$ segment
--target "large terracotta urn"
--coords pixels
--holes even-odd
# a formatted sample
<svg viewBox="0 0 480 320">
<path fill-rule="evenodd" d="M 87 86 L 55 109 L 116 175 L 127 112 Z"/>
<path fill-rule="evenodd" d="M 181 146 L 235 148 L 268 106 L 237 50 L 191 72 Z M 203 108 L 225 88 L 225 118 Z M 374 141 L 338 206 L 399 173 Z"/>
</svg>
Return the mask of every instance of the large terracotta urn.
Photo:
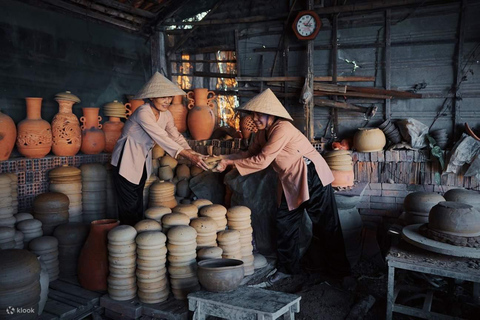
<svg viewBox="0 0 480 320">
<path fill-rule="evenodd" d="M 126 110 L 126 118 L 127 118 L 134 113 L 136 109 L 138 109 L 141 105 L 145 104 L 144 100 L 138 99 L 134 99 L 133 96 L 128 96 L 127 98 L 129 102 L 125 104 Z"/>
<path fill-rule="evenodd" d="M 104 219 L 92 221 L 89 235 L 80 253 L 78 264 L 78 279 L 81 286 L 88 290 L 97 291 L 103 291 L 107 290 L 107 279 L 109 270 L 107 242 L 108 244 L 107 236 L 109 231 L 119 225 L 119 221 L 114 219 Z"/>
<path fill-rule="evenodd" d="M 24 156 L 28 158 L 42 158 L 50 152 L 52 145 L 52 136 L 51 125 L 46 121 L 41 118 L 41 104 L 43 98 L 33 97 L 26 97 L 27 114 L 27 118 L 18 123 L 17 128 L 17 136 L 16 145 L 19 152 Z"/>
<path fill-rule="evenodd" d="M 105 133 L 101 130 L 102 126 L 100 123 L 102 117 L 98 115 L 99 111 L 99 108 L 82 108 L 84 116 L 79 119 L 82 123 L 81 130 L 82 128 L 82 140 L 81 151 L 86 154 L 97 154 L 103 151 L 105 147 Z"/>
<path fill-rule="evenodd" d="M 7 160 L 9 157 L 13 149 L 17 135 L 17 132 L 15 124 L 11 117 L 5 114 L 0 111 L 0 161 Z"/>
<path fill-rule="evenodd" d="M 81 144 L 81 131 L 79 122 L 76 115 L 72 113 L 73 104 L 81 102 L 79 98 L 68 91 L 57 94 L 55 98 L 59 105 L 59 112 L 54 117 L 52 121 L 52 137 L 53 141 L 52 148 L 53 153 L 58 156 L 74 156 L 80 150 Z"/>
<path fill-rule="evenodd" d="M 385 135 L 381 129 L 377 128 L 369 128 L 359 128 L 355 134 L 353 139 L 354 147 L 357 151 L 362 152 L 371 152 L 382 151 L 386 143 L 386 139 Z"/>
<path fill-rule="evenodd" d="M 120 121 L 119 117 L 110 116 L 108 121 L 103 124 L 103 131 L 105 135 L 105 147 L 104 151 L 109 153 L 113 152 L 114 147 L 122 132 L 123 126 L 124 128 L 124 123 Z"/>
<path fill-rule="evenodd" d="M 171 112 L 174 119 L 174 122 L 177 129 L 180 133 L 184 133 L 187 129 L 187 120 L 186 122 L 188 111 L 187 107 L 183 104 L 183 96 L 181 95 L 176 95 L 178 96 L 174 96 L 172 103 L 169 107 L 169 111 Z"/>
<path fill-rule="evenodd" d="M 194 140 L 204 140 L 209 139 L 213 132 L 215 124 L 215 116 L 213 112 L 213 99 L 215 99 L 215 93 L 205 88 L 197 88 L 187 94 L 187 97 L 189 101 L 188 107 L 189 111 L 187 120 L 188 128 Z M 208 98 L 210 94 L 212 96 Z"/>
</svg>

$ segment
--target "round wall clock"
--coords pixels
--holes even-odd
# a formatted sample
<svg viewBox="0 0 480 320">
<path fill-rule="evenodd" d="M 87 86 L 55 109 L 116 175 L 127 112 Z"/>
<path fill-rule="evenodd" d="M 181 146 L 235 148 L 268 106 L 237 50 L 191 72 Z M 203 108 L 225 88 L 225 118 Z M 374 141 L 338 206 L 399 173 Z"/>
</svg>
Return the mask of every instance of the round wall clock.
<svg viewBox="0 0 480 320">
<path fill-rule="evenodd" d="M 303 40 L 309 40 L 314 39 L 317 35 L 321 27 L 321 21 L 318 15 L 314 11 L 308 10 L 299 12 L 292 25 L 294 32 L 298 39 Z"/>
</svg>

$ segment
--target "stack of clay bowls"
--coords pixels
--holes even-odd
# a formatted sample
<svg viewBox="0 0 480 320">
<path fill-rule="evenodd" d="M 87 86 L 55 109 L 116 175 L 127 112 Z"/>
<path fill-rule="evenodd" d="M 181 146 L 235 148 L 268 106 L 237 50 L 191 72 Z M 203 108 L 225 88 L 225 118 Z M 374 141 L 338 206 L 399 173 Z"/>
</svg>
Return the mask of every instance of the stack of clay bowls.
<svg viewBox="0 0 480 320">
<path fill-rule="evenodd" d="M 323 156 L 332 171 L 334 177 L 334 181 L 332 183 L 332 187 L 350 187 L 354 185 L 354 177 L 353 164 L 352 160 L 351 151 L 345 150 L 335 150 L 327 153 Z"/>
<path fill-rule="evenodd" d="M 445 200 L 450 201 L 465 203 L 470 205 L 475 208 L 480 208 L 480 194 L 478 191 L 462 189 L 449 189 L 444 195 Z"/>
<path fill-rule="evenodd" d="M 26 250 L 9 249 L 1 251 L 0 268 L 1 272 L 0 283 L 0 319 L 37 319 L 37 313 L 30 313 L 9 315 L 7 312 L 7 307 L 21 308 L 28 309 L 32 308 L 37 311 L 40 298 L 41 288 L 39 280 L 41 267 L 36 255 Z"/>
<path fill-rule="evenodd" d="M 381 129 L 389 140 L 393 143 L 396 144 L 401 142 L 401 137 L 400 133 L 395 124 L 388 119 L 379 125 L 379 129 Z"/>
<path fill-rule="evenodd" d="M 449 201 L 441 201 L 431 209 L 428 222 L 428 228 L 433 230 L 439 232 L 451 235 L 467 237 L 478 237 L 480 234 L 480 212 L 472 206 L 465 203 Z"/>
<path fill-rule="evenodd" d="M 430 211 L 433 206 L 437 205 L 440 201 L 445 201 L 444 197 L 436 193 L 432 192 L 414 192 L 409 194 L 404 198 L 405 221 L 407 225 L 413 224 L 428 223 L 428 219 Z"/>
<path fill-rule="evenodd" d="M 16 221 L 13 216 L 16 211 L 13 204 L 12 191 L 12 180 L 9 174 L 0 174 L 0 226 L 9 227 L 14 227 Z"/>
<path fill-rule="evenodd" d="M 200 290 L 200 287 L 197 276 L 196 249 L 196 241 L 197 233 L 194 228 L 187 226 L 179 226 L 171 228 L 168 232 L 168 242 L 167 244 L 169 265 L 168 269 L 170 277 L 171 286 L 174 297 L 178 300 L 185 300 L 189 293 Z"/>
<path fill-rule="evenodd" d="M 241 259 L 244 263 L 244 275 L 250 275 L 254 273 L 254 267 L 253 244 L 252 246 L 253 236 L 252 238 L 253 229 L 251 225 L 251 211 L 248 207 L 244 206 L 235 206 L 227 209 L 227 225 L 230 230 L 237 230 L 240 234 L 239 240 L 241 247 L 241 253 L 242 257 Z"/>
<path fill-rule="evenodd" d="M 226 216 L 227 210 L 224 206 L 217 204 L 211 204 L 213 205 L 209 205 L 202 207 L 199 211 L 199 216 L 212 218 L 216 222 L 218 227 L 216 231 L 221 231 L 226 229 L 227 221 Z"/>
<path fill-rule="evenodd" d="M 173 179 L 174 175 L 173 169 L 168 165 L 162 165 L 164 166 L 159 166 L 158 171 L 158 178 L 161 180 L 166 181 L 170 181 Z"/>
<path fill-rule="evenodd" d="M 77 268 L 79 255 L 89 233 L 89 226 L 79 222 L 70 223 L 61 225 L 56 228 L 53 235 L 58 240 L 58 244 L 60 268 L 60 275 L 63 277 L 69 277 L 77 275 Z"/>
<path fill-rule="evenodd" d="M 106 186 L 107 172 L 104 166 L 98 163 L 93 163 L 91 164 L 82 164 L 80 168 L 82 176 L 82 189 L 83 211 L 83 222 L 88 224 L 95 220 L 105 219 L 106 215 Z"/>
<path fill-rule="evenodd" d="M 204 247 L 198 250 L 197 253 L 197 260 L 200 261 L 210 259 L 222 259 L 223 249 L 217 246 L 213 246 L 211 247 Z"/>
<path fill-rule="evenodd" d="M 28 219 L 18 223 L 16 226 L 18 230 L 22 232 L 24 236 L 24 247 L 27 248 L 30 241 L 36 238 L 43 236 L 42 222 L 40 220 L 34 219 Z"/>
<path fill-rule="evenodd" d="M 16 231 L 14 228 L 0 226 L 0 250 L 10 249 L 14 249 L 16 245 L 15 237 Z"/>
<path fill-rule="evenodd" d="M 166 237 L 161 231 L 146 231 L 138 235 L 136 239 L 137 247 L 137 269 L 136 273 L 137 277 L 138 292 L 138 296 L 141 301 L 145 303 L 159 303 L 167 300 L 169 293 L 169 287 L 166 272 L 166 256 L 167 252 L 166 243 Z"/>
<path fill-rule="evenodd" d="M 216 222 L 212 218 L 206 217 L 200 217 L 191 220 L 189 225 L 196 230 L 197 234 L 196 243 L 197 241 L 197 249 L 200 249 L 204 247 L 217 247 L 217 230 L 218 226 Z"/>
<path fill-rule="evenodd" d="M 198 216 L 198 208 L 196 205 L 192 204 L 180 204 L 171 210 L 173 211 L 171 212 L 178 213 L 183 213 L 187 215 L 191 219 L 197 218 Z"/>
<path fill-rule="evenodd" d="M 108 103 L 103 106 L 103 110 L 105 115 L 111 117 L 125 118 L 126 110 L 126 108 L 124 104 L 117 101 L 117 100 L 113 100 L 115 101 Z"/>
<path fill-rule="evenodd" d="M 146 181 L 143 192 L 143 206 L 144 208 L 148 208 L 150 206 L 149 203 L 149 193 L 150 187 L 154 182 L 158 181 L 158 177 L 152 174 Z"/>
<path fill-rule="evenodd" d="M 106 214 L 107 218 L 112 219 L 117 219 L 118 217 L 116 201 L 116 195 L 113 178 L 112 169 L 112 165 L 108 162 L 105 166 L 107 174 L 106 179 Z"/>
<path fill-rule="evenodd" d="M 65 194 L 69 199 L 69 222 L 82 222 L 82 181 L 81 170 L 75 167 L 64 165 L 64 166 L 53 169 L 49 173 L 49 190 L 52 192 L 59 192 Z"/>
<path fill-rule="evenodd" d="M 40 257 L 47 267 L 47 269 L 49 276 L 49 281 L 51 282 L 57 279 L 60 273 L 59 268 L 59 262 L 58 257 L 59 253 L 58 248 L 58 241 L 55 237 L 51 236 L 44 236 L 37 238 L 30 241 L 29 246 L 30 251 Z"/>
<path fill-rule="evenodd" d="M 436 143 L 442 150 L 445 149 L 448 143 L 448 140 L 447 129 L 443 128 L 445 129 L 441 129 L 435 130 L 430 132 L 430 136 L 434 139 L 435 139 Z"/>
<path fill-rule="evenodd" d="M 14 249 L 23 249 L 24 247 L 24 235 L 21 231 L 17 230 L 15 230 L 15 235 L 14 237 L 15 245 Z M 1 239 L 0 241 L 1 243 Z"/>
<path fill-rule="evenodd" d="M 370 128 L 366 127 L 364 128 L 359 128 L 355 134 L 353 140 L 353 144 L 355 149 L 359 152 L 373 152 L 382 151 L 386 143 L 386 139 L 385 135 L 381 129 L 377 128 Z"/>
<path fill-rule="evenodd" d="M 14 173 L 5 173 L 6 175 L 10 177 L 12 183 L 11 184 L 12 205 L 13 209 L 14 209 L 13 214 L 19 213 L 18 212 L 18 178 L 16 174 Z"/>
<path fill-rule="evenodd" d="M 164 206 L 164 207 L 173 208 L 178 204 L 174 196 L 175 192 L 175 186 L 173 183 L 160 180 L 155 182 L 150 186 L 149 193 L 150 194 L 149 201 L 149 207 Z"/>
<path fill-rule="evenodd" d="M 33 205 L 33 214 L 34 218 L 40 220 L 42 223 L 43 235 L 52 235 L 55 227 L 68 222 L 69 214 L 68 210 L 69 206 L 69 198 L 65 194 L 57 192 L 49 192 L 38 195 L 34 200 Z"/>
<path fill-rule="evenodd" d="M 161 206 L 157 206 L 155 207 L 151 207 L 146 210 L 145 211 L 144 216 L 145 214 L 145 218 L 156 220 L 156 221 L 161 223 L 161 220 L 163 216 L 167 214 L 172 213 L 172 211 L 170 208 Z"/>
<path fill-rule="evenodd" d="M 203 207 L 206 206 L 214 204 L 209 200 L 207 199 L 197 199 L 192 202 L 192 204 L 196 205 L 199 210 Z"/>
<path fill-rule="evenodd" d="M 173 227 L 176 226 L 188 226 L 190 222 L 190 218 L 185 214 L 181 213 L 172 213 L 168 214 L 165 214 L 162 218 L 161 222 L 162 226 L 162 229 L 165 234 L 168 234 L 168 230 Z"/>
<path fill-rule="evenodd" d="M 148 231 L 162 231 L 162 228 L 161 223 L 155 220 L 151 219 L 145 219 L 136 223 L 134 227 L 136 230 L 138 235 L 139 234 Z"/>
<path fill-rule="evenodd" d="M 225 230 L 218 232 L 217 237 L 218 245 L 222 248 L 223 252 L 222 254 L 222 258 L 227 259 L 236 259 L 241 260 L 242 258 L 240 239 L 240 232 L 237 230 Z M 252 262 L 253 264 L 253 259 Z"/>
<path fill-rule="evenodd" d="M 21 212 L 23 213 L 18 213 L 14 215 L 14 217 L 16 220 L 16 224 L 17 224 L 22 221 L 30 219 L 34 219 L 34 217 L 29 213 Z"/>
<path fill-rule="evenodd" d="M 107 279 L 108 285 L 108 292 L 111 299 L 121 301 L 133 299 L 136 295 L 137 288 L 135 272 L 136 260 L 136 244 L 135 239 L 137 235 L 135 228 L 127 225 L 119 225 L 108 232 L 108 253 L 109 269 L 110 273 Z"/>
</svg>

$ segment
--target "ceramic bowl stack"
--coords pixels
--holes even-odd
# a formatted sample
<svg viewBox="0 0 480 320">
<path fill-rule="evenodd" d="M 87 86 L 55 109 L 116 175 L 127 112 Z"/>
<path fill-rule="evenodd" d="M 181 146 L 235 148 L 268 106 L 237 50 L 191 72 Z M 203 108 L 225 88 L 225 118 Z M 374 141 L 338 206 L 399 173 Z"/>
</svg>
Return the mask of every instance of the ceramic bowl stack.
<svg viewBox="0 0 480 320">
<path fill-rule="evenodd" d="M 71 277 L 77 275 L 78 259 L 83 246 L 89 233 L 89 226 L 79 222 L 70 223 L 61 225 L 56 228 L 53 235 L 58 240 L 58 244 L 60 268 L 60 276 L 65 277 Z"/>
<path fill-rule="evenodd" d="M 40 220 L 42 223 L 43 235 L 52 235 L 55 228 L 60 225 L 68 222 L 69 214 L 68 210 L 69 206 L 69 198 L 65 194 L 57 192 L 48 192 L 36 196 L 33 203 L 33 214 L 34 218 Z"/>
<path fill-rule="evenodd" d="M 196 205 L 199 210 L 203 207 L 206 206 L 214 204 L 209 200 L 207 199 L 197 199 L 192 202 L 192 204 Z"/>
<path fill-rule="evenodd" d="M 190 222 L 190 218 L 185 214 L 181 213 L 170 213 L 170 214 L 163 215 L 161 225 L 162 223 L 162 229 L 165 234 L 167 234 L 169 229 L 175 226 L 188 226 Z"/>
<path fill-rule="evenodd" d="M 222 259 L 223 249 L 217 246 L 213 246 L 211 247 L 204 247 L 198 250 L 197 253 L 197 259 L 198 261 L 210 259 Z"/>
<path fill-rule="evenodd" d="M 434 139 L 435 139 L 437 145 L 443 150 L 445 149 L 448 144 L 448 140 L 447 129 L 439 129 L 430 132 L 430 136 Z"/>
<path fill-rule="evenodd" d="M 155 220 L 151 219 L 143 219 L 135 224 L 134 228 L 136 229 L 138 235 L 139 234 L 148 231 L 162 231 L 162 228 L 161 223 Z"/>
<path fill-rule="evenodd" d="M 219 246 L 223 249 L 222 258 L 227 259 L 236 259 L 241 260 L 242 258 L 240 239 L 240 232 L 237 230 L 224 230 L 217 233 L 217 239 Z M 253 259 L 252 262 L 253 264 Z"/>
<path fill-rule="evenodd" d="M 108 292 L 111 299 L 121 301 L 133 299 L 136 295 L 137 289 L 135 272 L 136 260 L 136 244 L 135 239 L 137 235 L 136 229 L 128 225 L 121 225 L 114 228 L 108 232 L 108 247 L 109 275 L 107 279 L 108 285 Z"/>
<path fill-rule="evenodd" d="M 428 219 L 430 211 L 433 206 L 437 205 L 440 201 L 445 201 L 444 197 L 436 193 L 432 192 L 414 192 L 409 194 L 404 198 L 405 221 L 407 225 L 413 224 L 428 223 Z"/>
<path fill-rule="evenodd" d="M 6 173 L 10 178 L 12 183 L 11 184 L 12 204 L 13 210 L 14 208 L 13 214 L 19 213 L 18 212 L 18 178 L 16 174 L 14 173 Z"/>
<path fill-rule="evenodd" d="M 327 153 L 323 155 L 323 156 L 331 170 L 334 177 L 334 181 L 332 183 L 332 187 L 344 187 L 342 188 L 350 187 L 354 185 L 354 176 L 353 163 L 351 153 L 351 151 L 347 150 L 335 150 Z"/>
<path fill-rule="evenodd" d="M 113 101 L 104 105 L 103 110 L 104 114 L 107 116 L 112 117 L 125 118 L 126 110 L 126 109 L 125 105 L 121 103 L 116 100 Z"/>
<path fill-rule="evenodd" d="M 156 231 L 147 231 L 137 235 L 136 239 L 137 247 L 137 269 L 136 273 L 137 277 L 138 292 L 138 296 L 141 301 L 145 303 L 158 303 L 167 300 L 170 291 L 166 274 L 166 256 L 167 252 L 166 243 L 166 237 L 162 232 Z"/>
<path fill-rule="evenodd" d="M 206 217 L 200 217 L 191 220 L 189 225 L 196 230 L 197 234 L 196 243 L 197 241 L 197 249 L 200 249 L 204 247 L 217 247 L 217 229 L 218 227 L 216 222 L 212 218 Z"/>
<path fill-rule="evenodd" d="M 163 216 L 167 214 L 172 213 L 172 211 L 170 208 L 161 206 L 156 206 L 158 207 L 151 207 L 146 210 L 145 211 L 144 216 L 145 214 L 145 218 L 156 220 L 156 221 L 161 223 L 161 220 Z"/>
<path fill-rule="evenodd" d="M 167 181 L 171 181 L 172 180 L 174 176 L 174 172 L 172 168 L 168 165 L 158 166 L 158 178 L 161 180 Z"/>
<path fill-rule="evenodd" d="M 40 220 L 34 219 L 28 219 L 18 223 L 16 226 L 18 230 L 22 232 L 24 235 L 24 247 L 27 248 L 30 241 L 36 238 L 43 236 L 42 222 Z"/>
<path fill-rule="evenodd" d="M 157 176 L 152 174 L 146 181 L 143 192 L 143 199 L 144 209 L 149 207 L 149 193 L 150 187 L 154 182 L 159 181 Z"/>
<path fill-rule="evenodd" d="M 251 211 L 248 207 L 244 206 L 235 206 L 227 209 L 227 225 L 229 230 L 237 230 L 240 234 L 239 240 L 241 247 L 241 253 L 242 257 L 241 259 L 244 263 L 243 265 L 245 270 L 244 275 L 250 275 L 254 273 L 254 264 L 253 247 L 252 243 L 253 239 L 253 229 L 251 225 Z"/>
<path fill-rule="evenodd" d="M 49 276 L 49 281 L 51 282 L 57 279 L 60 273 L 59 268 L 59 262 L 58 257 L 59 253 L 58 246 L 58 241 L 55 237 L 51 236 L 44 236 L 37 238 L 30 241 L 29 246 L 30 251 L 40 257 L 42 261 L 46 264 Z"/>
<path fill-rule="evenodd" d="M 15 245 L 14 249 L 23 249 L 24 247 L 24 235 L 21 231 L 17 230 L 15 230 L 15 235 L 14 237 Z M 0 241 L 1 243 L 1 239 Z"/>
<path fill-rule="evenodd" d="M 198 216 L 198 208 L 196 205 L 192 204 L 180 204 L 171 210 L 173 211 L 171 212 L 178 213 L 183 213 L 187 215 L 191 219 L 197 218 Z"/>
<path fill-rule="evenodd" d="M 59 192 L 65 194 L 69 199 L 69 222 L 82 222 L 82 181 L 81 170 L 75 167 L 64 165 L 64 166 L 53 169 L 49 173 L 49 190 L 52 192 Z"/>
<path fill-rule="evenodd" d="M 480 194 L 478 191 L 462 189 L 450 189 L 444 194 L 444 198 L 448 201 L 451 201 L 465 203 L 470 205 L 475 208 L 480 208 Z"/>
<path fill-rule="evenodd" d="M 149 207 L 164 206 L 164 207 L 173 208 L 177 206 L 177 202 L 174 196 L 175 192 L 175 186 L 173 183 L 160 180 L 155 182 L 150 186 L 149 193 L 150 194 L 149 201 Z"/>
<path fill-rule="evenodd" d="M 98 163 L 92 163 L 90 164 L 82 164 L 80 168 L 82 176 L 82 190 L 83 212 L 83 222 L 88 224 L 95 220 L 100 220 L 106 218 L 106 186 L 107 172 L 104 166 Z"/>
<path fill-rule="evenodd" d="M 16 245 L 15 236 L 16 230 L 13 228 L 0 226 L 0 250 L 10 249 L 14 249 Z"/>
<path fill-rule="evenodd" d="M 34 218 L 30 213 L 26 213 L 22 212 L 23 213 L 18 213 L 14 215 L 14 216 L 16 220 L 16 224 L 17 224 L 22 221 L 30 219 L 34 219 Z"/>
<path fill-rule="evenodd" d="M 170 229 L 167 236 L 168 242 L 167 244 L 169 265 L 168 268 L 171 286 L 174 297 L 178 300 L 185 300 L 189 293 L 200 290 L 197 274 L 196 251 L 196 241 L 197 233 L 194 228 L 187 226 L 177 226 Z"/>
<path fill-rule="evenodd" d="M 0 175 L 0 226 L 10 227 L 14 228 L 16 220 L 13 216 L 16 211 L 13 206 L 12 189 L 12 180 L 8 174 L 4 173 Z"/>
<path fill-rule="evenodd" d="M 383 131 L 385 135 L 392 143 L 396 144 L 401 142 L 401 135 L 395 124 L 388 119 L 378 126 Z"/>
<path fill-rule="evenodd" d="M 107 174 L 106 179 L 106 214 L 107 218 L 112 219 L 117 219 L 118 217 L 116 201 L 116 195 L 113 178 L 112 169 L 112 165 L 108 162 L 105 166 Z"/>
<path fill-rule="evenodd" d="M 216 222 L 218 227 L 216 231 L 221 231 L 226 229 L 227 221 L 226 216 L 227 210 L 224 206 L 217 204 L 211 204 L 213 205 L 209 205 L 202 207 L 199 211 L 199 216 L 212 218 Z"/>
<path fill-rule="evenodd" d="M 9 249 L 1 251 L 2 257 L 0 260 L 0 268 L 1 272 L 0 283 L 0 319 L 37 319 L 37 313 L 20 313 L 12 315 L 7 314 L 7 307 L 19 308 L 19 307 L 27 309 L 33 308 L 37 311 L 40 298 L 41 289 L 39 280 L 41 267 L 36 255 L 26 250 Z"/>
</svg>

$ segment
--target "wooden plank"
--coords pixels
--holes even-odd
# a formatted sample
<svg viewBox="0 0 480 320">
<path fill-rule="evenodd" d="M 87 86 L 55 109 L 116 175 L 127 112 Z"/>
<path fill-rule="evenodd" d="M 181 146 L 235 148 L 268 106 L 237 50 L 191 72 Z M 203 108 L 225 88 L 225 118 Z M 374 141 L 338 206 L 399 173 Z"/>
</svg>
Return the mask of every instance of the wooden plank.
<svg viewBox="0 0 480 320">
<path fill-rule="evenodd" d="M 70 0 L 70 2 L 76 3 L 104 14 L 126 20 L 141 25 L 145 23 L 146 21 L 145 19 L 133 16 L 134 15 L 129 14 L 110 8 L 100 5 L 88 0 Z"/>
<path fill-rule="evenodd" d="M 456 141 L 459 134 L 457 125 L 460 121 L 460 111 L 461 105 L 462 95 L 460 87 L 462 81 L 463 54 L 463 50 L 465 34 L 466 12 L 467 0 L 462 0 L 461 5 L 461 9 L 459 14 L 457 32 L 458 36 L 457 41 L 454 62 L 455 73 L 454 82 L 454 90 L 455 98 L 452 102 L 453 122 L 452 124 L 453 128 L 453 140 Z"/>
<path fill-rule="evenodd" d="M 346 93 L 347 91 L 347 86 L 345 85 L 330 84 L 324 83 L 314 83 L 313 86 L 314 90 L 329 92 L 342 93 Z"/>
<path fill-rule="evenodd" d="M 156 16 L 153 13 L 145 10 L 139 9 L 129 5 L 123 4 L 123 3 L 112 0 L 95 0 L 95 2 L 103 4 L 108 6 L 114 8 L 136 15 L 141 16 L 147 18 L 153 18 Z"/>
<path fill-rule="evenodd" d="M 206 72 L 193 72 L 193 76 L 200 77 L 220 78 L 235 78 L 238 76 L 235 74 L 220 73 Z"/>
<path fill-rule="evenodd" d="M 59 280 L 54 280 L 56 281 L 50 282 L 50 288 L 57 290 L 61 292 L 68 293 L 76 296 L 81 297 L 88 299 L 93 303 L 98 303 L 99 300 L 102 294 L 87 290 L 75 285 L 69 284 L 63 281 Z"/>
<path fill-rule="evenodd" d="M 88 299 L 83 297 L 76 296 L 74 295 L 49 288 L 49 298 L 51 295 L 54 300 L 56 297 L 60 297 L 82 305 L 93 305 L 91 300 Z"/>
<path fill-rule="evenodd" d="M 306 132 L 307 139 L 309 139 L 309 141 L 313 141 L 315 137 L 314 131 L 315 127 L 314 110 L 315 104 L 313 96 L 314 84 L 314 52 L 315 54 L 314 45 L 314 39 L 308 40 L 306 56 L 307 62 L 307 76 L 306 78 L 307 84 L 311 98 L 306 102 L 304 110 L 305 110 Z M 312 10 L 314 7 L 314 0 L 308 0 L 308 10 Z"/>
<path fill-rule="evenodd" d="M 279 76 L 277 77 L 247 77 L 243 76 L 245 77 L 238 77 L 236 78 L 237 82 L 254 82 L 259 81 L 257 82 L 264 81 L 278 81 L 283 82 L 287 81 L 296 82 L 302 82 L 304 81 L 304 77 L 292 77 L 294 76 L 286 77 Z"/>
<path fill-rule="evenodd" d="M 315 105 L 318 106 L 323 106 L 335 108 L 345 109 L 357 112 L 367 112 L 368 108 L 357 106 L 349 103 L 333 101 L 334 100 L 319 99 L 315 99 Z"/>
<path fill-rule="evenodd" d="M 111 299 L 107 294 L 100 297 L 100 306 L 113 311 L 121 314 L 128 317 L 135 319 L 141 316 L 143 307 L 141 303 L 136 299 L 125 301 L 118 301 Z"/>
<path fill-rule="evenodd" d="M 45 306 L 44 310 L 59 317 L 60 318 L 64 318 L 74 314 L 77 310 L 77 308 L 63 303 L 55 300 L 48 299 L 45 305 Z"/>
<path fill-rule="evenodd" d="M 374 82 L 376 77 L 372 76 L 337 76 L 337 82 Z M 331 82 L 333 78 L 330 76 L 316 76 L 315 78 L 314 76 L 314 81 L 319 82 Z"/>
<path fill-rule="evenodd" d="M 337 65 L 338 59 L 338 14 L 334 14 L 332 19 L 332 23 L 331 42 L 332 48 L 330 58 L 331 56 L 331 63 L 332 83 L 335 84 L 337 83 L 338 71 Z M 330 112 L 332 116 L 333 127 L 332 134 L 333 138 L 335 139 L 337 135 L 338 131 L 338 110 L 333 108 Z M 333 100 L 336 101 L 337 97 L 333 95 Z"/>
<path fill-rule="evenodd" d="M 186 301 L 181 301 L 171 298 L 166 301 L 158 304 L 144 304 L 142 314 L 156 319 L 179 320 L 185 320 L 189 319 L 188 315 L 189 315 L 188 307 Z"/>
<path fill-rule="evenodd" d="M 234 33 L 235 49 L 236 58 L 239 60 L 234 62 L 236 62 L 236 64 L 237 76 L 240 77 L 242 73 L 242 63 L 240 57 L 239 38 L 239 34 L 238 29 L 235 29 Z"/>
<path fill-rule="evenodd" d="M 363 97 L 373 99 L 391 99 L 392 97 L 393 96 L 376 94 L 357 92 L 352 92 L 340 93 L 321 91 L 314 91 L 314 96 L 325 96 L 329 95 L 334 96 L 346 96 L 359 97 Z"/>
<path fill-rule="evenodd" d="M 288 16 L 285 14 L 278 14 L 276 15 L 270 15 L 266 16 L 262 15 L 254 16 L 240 18 L 234 19 L 236 18 L 228 19 L 217 19 L 205 20 L 193 22 L 165 22 L 161 24 L 164 26 L 181 26 L 186 25 L 199 26 L 222 25 L 227 25 L 243 23 L 252 23 L 272 21 L 279 20 L 283 20 Z"/>
<path fill-rule="evenodd" d="M 76 308 L 80 310 L 87 309 L 87 306 L 81 303 L 71 300 L 64 296 L 49 292 L 48 296 L 48 300 L 56 301 L 72 307 Z"/>
<path fill-rule="evenodd" d="M 391 87 L 391 10 L 387 9 L 385 12 L 385 78 L 385 87 L 388 91 Z M 385 102 L 385 119 L 391 119 L 391 102 L 389 97 Z"/>
<path fill-rule="evenodd" d="M 365 87 L 347 86 L 347 91 L 359 92 L 375 94 L 383 95 L 387 95 L 398 98 L 423 98 L 422 94 L 413 93 L 404 91 L 393 90 L 389 90 L 380 88 L 369 87 Z"/>
<path fill-rule="evenodd" d="M 383 1 L 369 1 L 365 3 L 359 3 L 344 5 L 331 6 L 327 7 L 319 6 L 315 6 L 315 10 L 317 14 L 321 15 L 325 15 L 335 13 L 367 11 L 378 9 L 390 8 L 402 6 L 406 6 L 416 4 L 420 4 L 425 5 L 429 3 L 436 3 L 439 1 L 433 0 L 391 0 L 387 1 L 381 0 Z M 445 0 L 444 3 L 450 2 L 454 2 L 454 0 Z"/>
<path fill-rule="evenodd" d="M 36 319 L 39 320 L 49 320 L 58 319 L 58 317 L 56 315 L 49 313 L 44 310 L 41 315 Z"/>
</svg>

